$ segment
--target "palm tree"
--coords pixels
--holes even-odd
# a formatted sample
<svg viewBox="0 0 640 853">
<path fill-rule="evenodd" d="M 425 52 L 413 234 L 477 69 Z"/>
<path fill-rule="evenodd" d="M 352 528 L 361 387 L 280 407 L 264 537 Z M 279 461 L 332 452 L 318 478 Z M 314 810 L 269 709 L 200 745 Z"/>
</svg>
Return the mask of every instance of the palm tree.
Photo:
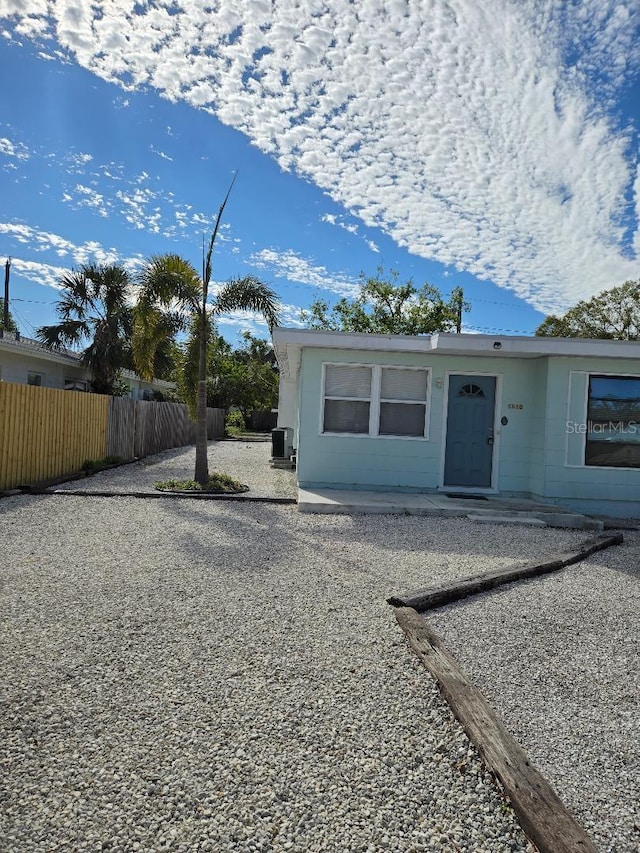
<svg viewBox="0 0 640 853">
<path fill-rule="evenodd" d="M 174 333 L 194 325 L 198 331 L 198 377 L 195 481 L 204 486 L 209 480 L 207 453 L 207 420 L 206 407 L 207 381 L 206 370 L 208 337 L 212 318 L 236 310 L 252 310 L 262 314 L 271 329 L 278 323 L 278 302 L 274 292 L 254 276 L 233 279 L 222 286 L 214 298 L 208 301 L 211 275 L 211 256 L 226 198 L 221 206 L 200 276 L 191 263 L 174 254 L 153 256 L 141 272 L 139 297 L 135 312 L 133 350 L 136 369 L 143 378 L 153 378 L 153 361 L 158 346 L 163 339 L 163 329 Z"/>
<path fill-rule="evenodd" d="M 104 265 L 91 263 L 82 265 L 78 269 L 65 274 L 61 279 L 62 295 L 55 308 L 60 323 L 40 327 L 36 332 L 37 339 L 50 349 L 57 350 L 85 345 L 80 361 L 92 371 L 91 389 L 96 393 L 112 394 L 119 372 L 132 366 L 131 349 L 131 340 L 133 328 L 133 310 L 129 300 L 130 279 L 125 269 L 116 264 Z"/>
</svg>

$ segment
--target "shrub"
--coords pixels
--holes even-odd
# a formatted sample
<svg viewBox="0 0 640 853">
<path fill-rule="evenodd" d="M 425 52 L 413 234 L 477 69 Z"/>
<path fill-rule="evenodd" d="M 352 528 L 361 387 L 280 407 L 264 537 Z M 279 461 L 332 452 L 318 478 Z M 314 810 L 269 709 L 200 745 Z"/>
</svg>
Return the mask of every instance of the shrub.
<svg viewBox="0 0 640 853">
<path fill-rule="evenodd" d="M 193 480 L 178 480 L 172 479 L 165 481 L 158 482 L 154 485 L 157 490 L 164 491 L 200 492 L 209 493 L 235 493 L 248 491 L 248 487 L 228 475 L 222 473 L 214 472 L 210 477 L 209 481 L 204 487 Z"/>
<path fill-rule="evenodd" d="M 246 426 L 244 418 L 242 414 L 239 410 L 233 410 L 227 414 L 225 421 L 225 432 L 227 436 L 235 437 L 245 432 Z"/>
</svg>

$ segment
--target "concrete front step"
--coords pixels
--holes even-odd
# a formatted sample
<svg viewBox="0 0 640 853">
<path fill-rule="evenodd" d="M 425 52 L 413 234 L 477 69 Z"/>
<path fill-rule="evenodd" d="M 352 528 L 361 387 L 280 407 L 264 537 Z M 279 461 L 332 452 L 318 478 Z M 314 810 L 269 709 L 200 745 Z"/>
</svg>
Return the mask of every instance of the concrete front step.
<svg viewBox="0 0 640 853">
<path fill-rule="evenodd" d="M 521 524 L 533 527 L 545 526 L 600 531 L 604 526 L 602 521 L 550 505 L 543 505 L 537 502 L 532 506 L 519 499 L 514 499 L 511 509 L 509 498 L 501 498 L 497 507 L 489 501 L 480 507 L 478 502 L 471 508 L 468 500 L 451 498 L 437 494 L 386 492 L 332 489 L 298 489 L 298 508 L 300 512 L 335 514 L 388 514 L 451 517 L 467 517 L 480 523 Z"/>
<path fill-rule="evenodd" d="M 502 515 L 482 514 L 473 513 L 466 516 L 470 521 L 481 524 L 504 525 L 515 525 L 534 527 L 547 527 L 546 522 L 538 518 L 518 513 L 514 513 L 510 515 Z"/>
</svg>

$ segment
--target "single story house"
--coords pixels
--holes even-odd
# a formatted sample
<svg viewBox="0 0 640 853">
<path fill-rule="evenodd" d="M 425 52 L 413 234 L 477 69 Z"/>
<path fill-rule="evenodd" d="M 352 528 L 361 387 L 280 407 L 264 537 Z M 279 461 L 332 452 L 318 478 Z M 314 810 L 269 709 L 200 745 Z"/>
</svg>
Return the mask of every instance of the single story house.
<svg viewBox="0 0 640 853">
<path fill-rule="evenodd" d="M 292 444 L 297 454 L 297 472 L 299 487 L 428 492 L 439 491 L 533 498 L 580 511 L 640 518 L 640 342 L 441 333 L 426 336 L 403 336 L 276 328 L 272 337 L 280 369 L 279 427 L 292 427 Z"/>
<path fill-rule="evenodd" d="M 79 354 L 70 350 L 54 351 L 47 348 L 37 341 L 0 328 L 0 381 L 77 391 L 88 391 L 91 375 L 90 370 L 81 364 Z M 121 372 L 123 381 L 129 386 L 130 392 L 128 396 L 134 399 L 149 399 L 155 391 L 167 391 L 174 388 L 173 383 L 155 379 L 151 382 L 144 381 L 132 371 L 125 370 Z"/>
</svg>

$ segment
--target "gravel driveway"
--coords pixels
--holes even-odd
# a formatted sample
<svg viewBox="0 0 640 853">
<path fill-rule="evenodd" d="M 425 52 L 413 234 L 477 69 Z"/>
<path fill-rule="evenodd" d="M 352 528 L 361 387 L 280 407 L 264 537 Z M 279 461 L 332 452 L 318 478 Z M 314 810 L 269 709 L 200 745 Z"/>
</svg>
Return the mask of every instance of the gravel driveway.
<svg viewBox="0 0 640 853">
<path fill-rule="evenodd" d="M 408 649 L 385 600 L 389 595 L 582 542 L 584 532 L 479 526 L 461 519 L 378 516 L 309 516 L 283 505 L 62 496 L 20 496 L 0 500 L 0 613 L 3 643 L 0 658 L 2 851 L 379 851 L 526 851 L 529 844 L 431 680 Z M 626 782 L 623 793 L 607 788 L 595 802 L 588 786 L 574 811 L 604 850 L 631 851 L 635 840 L 623 807 L 633 790 Z M 580 783 L 582 768 L 568 749 L 543 768 L 562 797 Z M 469 633 L 452 638 L 464 648 L 484 620 L 496 618 L 507 634 L 521 629 L 487 607 L 477 612 Z M 102 484 L 129 471 L 129 488 L 140 489 L 136 465 L 101 474 Z M 241 444 L 221 469 L 241 478 Z M 633 566 L 639 542 L 618 549 L 616 559 Z M 258 452 L 248 450 L 255 484 L 272 474 L 257 466 Z M 612 572 L 630 591 L 638 575 Z M 521 738 L 537 722 L 535 713 L 514 733 Z M 478 655 L 495 656 L 495 649 L 477 644 Z M 600 749 L 595 739 L 583 751 Z M 612 551 L 597 558 L 605 566 Z M 564 572 L 558 582 L 572 584 Z"/>
<path fill-rule="evenodd" d="M 271 450 L 271 441 L 222 440 L 210 442 L 208 455 L 210 473 L 217 472 L 229 474 L 250 488 L 249 496 L 260 497 L 264 496 L 297 498 L 295 471 L 270 468 L 269 461 Z M 173 479 L 181 480 L 194 478 L 195 450 L 191 448 L 177 448 L 79 480 L 60 485 L 59 489 L 70 490 L 81 489 L 91 491 L 109 490 L 115 492 L 146 491 L 155 492 L 155 482 Z"/>
</svg>

